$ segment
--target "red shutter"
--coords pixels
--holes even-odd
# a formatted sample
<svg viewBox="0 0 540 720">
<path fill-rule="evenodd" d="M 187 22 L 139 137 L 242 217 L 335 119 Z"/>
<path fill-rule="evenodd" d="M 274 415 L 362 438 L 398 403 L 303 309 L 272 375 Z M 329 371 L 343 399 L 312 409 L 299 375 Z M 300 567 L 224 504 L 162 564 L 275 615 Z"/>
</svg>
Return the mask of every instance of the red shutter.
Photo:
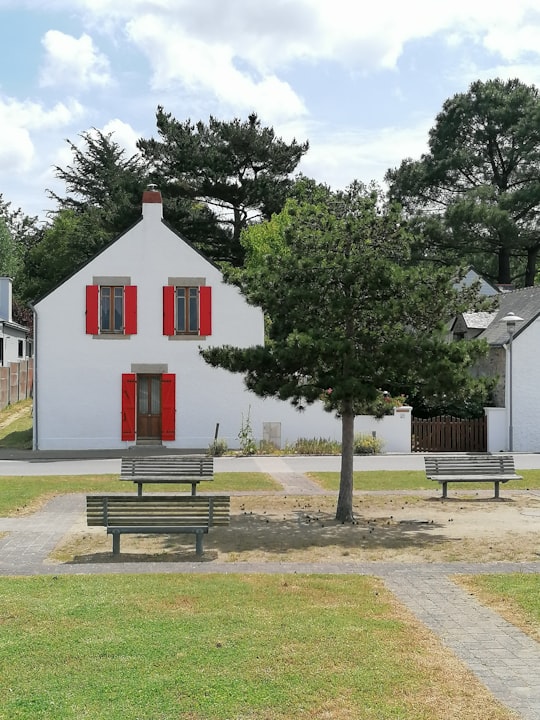
<svg viewBox="0 0 540 720">
<path fill-rule="evenodd" d="M 171 336 L 175 334 L 175 320 L 174 315 L 175 293 L 175 286 L 163 286 L 163 335 Z"/>
<path fill-rule="evenodd" d="M 98 319 L 98 309 L 99 287 L 96 285 L 86 286 L 86 334 L 98 334 L 99 330 Z"/>
<path fill-rule="evenodd" d="M 128 335 L 137 334 L 137 286 L 124 286 L 124 334 Z"/>
<path fill-rule="evenodd" d="M 136 374 L 122 374 L 122 412 L 121 437 L 122 441 L 135 441 L 136 412 Z"/>
<path fill-rule="evenodd" d="M 176 403 L 176 386 L 174 374 L 162 374 L 161 391 L 162 415 L 161 419 L 162 429 L 162 440 L 167 441 L 175 441 Z"/>
<path fill-rule="evenodd" d="M 199 334 L 202 336 L 208 336 L 212 334 L 212 291 L 211 286 L 201 286 L 199 289 Z"/>
</svg>

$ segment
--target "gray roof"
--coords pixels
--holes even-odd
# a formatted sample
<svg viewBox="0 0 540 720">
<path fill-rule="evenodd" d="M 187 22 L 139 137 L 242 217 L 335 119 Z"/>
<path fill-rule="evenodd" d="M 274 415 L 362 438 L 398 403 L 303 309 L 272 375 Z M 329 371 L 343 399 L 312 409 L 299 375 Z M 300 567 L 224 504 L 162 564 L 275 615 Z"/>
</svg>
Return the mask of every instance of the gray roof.
<svg viewBox="0 0 540 720">
<path fill-rule="evenodd" d="M 514 337 L 518 336 L 534 319 L 540 315 L 540 286 L 535 286 L 500 294 L 498 298 L 499 307 L 488 327 L 480 334 L 479 338 L 485 339 L 492 345 L 500 346 L 508 342 L 508 332 L 505 324 L 499 321 L 510 312 L 522 318 L 523 322 L 517 322 Z"/>
</svg>

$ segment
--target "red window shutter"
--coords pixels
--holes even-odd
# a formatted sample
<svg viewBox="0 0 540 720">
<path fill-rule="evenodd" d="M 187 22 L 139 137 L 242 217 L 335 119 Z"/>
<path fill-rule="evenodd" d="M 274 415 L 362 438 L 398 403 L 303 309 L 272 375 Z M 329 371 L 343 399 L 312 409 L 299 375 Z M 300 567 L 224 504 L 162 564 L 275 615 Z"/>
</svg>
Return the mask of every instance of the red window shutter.
<svg viewBox="0 0 540 720">
<path fill-rule="evenodd" d="M 136 374 L 129 374 L 122 374 L 122 412 L 121 435 L 122 441 L 135 441 L 136 411 Z"/>
<path fill-rule="evenodd" d="M 137 333 L 137 286 L 124 286 L 124 334 L 129 335 Z"/>
<path fill-rule="evenodd" d="M 98 334 L 99 330 L 98 316 L 99 296 L 99 287 L 96 285 L 86 286 L 86 334 Z"/>
<path fill-rule="evenodd" d="M 171 336 L 175 334 L 175 319 L 174 315 L 175 293 L 175 286 L 163 286 L 163 335 Z"/>
<path fill-rule="evenodd" d="M 174 374 L 162 374 L 161 391 L 162 415 L 161 419 L 162 429 L 162 440 L 167 441 L 175 441 L 176 405 L 176 386 Z"/>
<path fill-rule="evenodd" d="M 211 286 L 201 286 L 199 289 L 199 334 L 202 336 L 208 336 L 212 334 L 212 290 Z"/>
</svg>

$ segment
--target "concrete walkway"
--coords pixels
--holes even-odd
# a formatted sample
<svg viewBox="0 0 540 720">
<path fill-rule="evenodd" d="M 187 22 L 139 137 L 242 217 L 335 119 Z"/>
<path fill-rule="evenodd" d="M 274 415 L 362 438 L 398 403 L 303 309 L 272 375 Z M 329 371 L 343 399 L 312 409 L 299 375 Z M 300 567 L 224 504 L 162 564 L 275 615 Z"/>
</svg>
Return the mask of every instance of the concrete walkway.
<svg viewBox="0 0 540 720">
<path fill-rule="evenodd" d="M 7 576 L 125 573 L 213 573 L 217 572 L 363 574 L 380 577 L 401 602 L 473 671 L 484 685 L 504 704 L 524 720 L 540 720 L 540 645 L 492 611 L 484 607 L 452 581 L 451 575 L 501 572 L 540 573 L 540 562 L 522 563 L 420 563 L 416 564 L 376 562 L 364 563 L 236 563 L 203 562 L 183 563 L 122 562 L 87 564 L 59 564 L 48 561 L 47 556 L 84 512 L 85 495 L 74 494 L 56 497 L 34 515 L 18 518 L 0 518 L 0 533 L 7 533 L 0 540 L 0 575 Z M 286 466 L 278 462 L 270 469 L 287 494 L 320 494 L 321 489 L 300 473 L 286 471 Z"/>
</svg>

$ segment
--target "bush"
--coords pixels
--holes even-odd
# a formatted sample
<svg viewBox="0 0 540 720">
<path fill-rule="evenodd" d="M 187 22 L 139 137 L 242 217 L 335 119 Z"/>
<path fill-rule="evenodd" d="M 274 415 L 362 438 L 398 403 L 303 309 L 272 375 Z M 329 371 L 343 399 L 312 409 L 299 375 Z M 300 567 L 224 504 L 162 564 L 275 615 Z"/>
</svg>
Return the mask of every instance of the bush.
<svg viewBox="0 0 540 720">
<path fill-rule="evenodd" d="M 341 454 L 341 444 L 335 440 L 320 438 L 316 439 L 298 438 L 294 444 L 286 444 L 285 452 L 289 454 L 314 455 L 337 455 Z"/>
<path fill-rule="evenodd" d="M 223 439 L 215 439 L 209 447 L 208 454 L 214 456 L 222 456 L 227 452 L 228 448 L 227 442 Z"/>
<path fill-rule="evenodd" d="M 383 441 L 380 439 L 371 435 L 360 434 L 355 434 L 354 441 L 354 453 L 363 455 L 368 454 L 378 454 L 382 452 L 383 446 Z"/>
</svg>

